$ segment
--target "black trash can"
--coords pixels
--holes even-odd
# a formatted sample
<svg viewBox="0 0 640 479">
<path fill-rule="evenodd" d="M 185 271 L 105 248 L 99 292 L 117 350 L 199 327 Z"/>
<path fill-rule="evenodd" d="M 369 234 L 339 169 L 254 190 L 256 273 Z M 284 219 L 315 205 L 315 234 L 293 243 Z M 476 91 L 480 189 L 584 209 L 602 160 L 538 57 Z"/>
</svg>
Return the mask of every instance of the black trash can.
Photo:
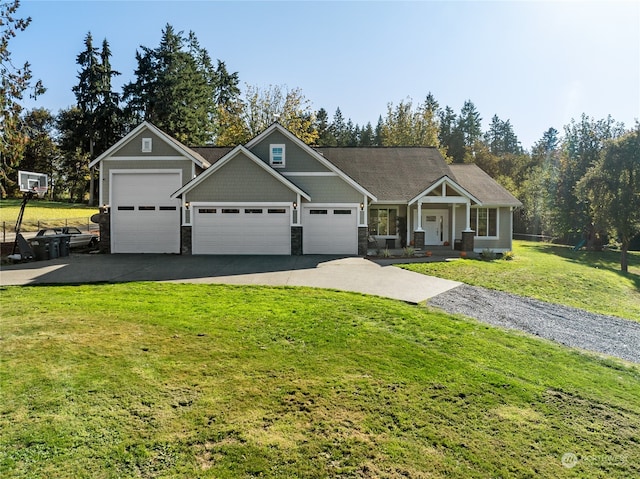
<svg viewBox="0 0 640 479">
<path fill-rule="evenodd" d="M 50 240 L 49 251 L 49 258 L 52 259 L 58 258 L 60 255 L 60 237 L 57 235 L 53 235 L 49 236 Z"/>
<path fill-rule="evenodd" d="M 68 257 L 70 254 L 70 243 L 71 235 L 67 234 L 60 234 L 62 235 L 57 235 L 59 239 L 59 256 L 62 257 Z"/>
<path fill-rule="evenodd" d="M 50 242 L 48 237 L 36 237 L 38 238 L 31 239 L 30 242 L 31 247 L 34 253 L 35 259 L 37 261 L 47 260 L 50 259 Z"/>
</svg>

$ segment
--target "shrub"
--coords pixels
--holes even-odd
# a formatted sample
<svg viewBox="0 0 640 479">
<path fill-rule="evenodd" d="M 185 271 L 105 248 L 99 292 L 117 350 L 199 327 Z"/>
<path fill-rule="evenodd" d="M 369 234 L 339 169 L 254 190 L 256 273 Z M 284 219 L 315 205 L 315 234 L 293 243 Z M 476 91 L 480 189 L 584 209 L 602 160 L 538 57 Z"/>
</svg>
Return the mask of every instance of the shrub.
<svg viewBox="0 0 640 479">
<path fill-rule="evenodd" d="M 404 247 L 403 250 L 403 256 L 406 257 L 411 257 L 413 256 L 415 252 L 415 248 L 408 246 L 410 247 Z"/>
<path fill-rule="evenodd" d="M 513 260 L 515 256 L 513 251 L 508 251 L 503 253 L 502 257 L 505 261 L 509 261 Z"/>
<path fill-rule="evenodd" d="M 386 248 L 382 251 L 382 256 L 386 258 L 389 258 L 391 255 L 390 249 Z"/>
<path fill-rule="evenodd" d="M 481 254 L 482 255 L 482 259 L 486 261 L 491 261 L 495 259 L 496 257 L 496 253 L 492 250 L 488 248 L 484 248 Z"/>
</svg>

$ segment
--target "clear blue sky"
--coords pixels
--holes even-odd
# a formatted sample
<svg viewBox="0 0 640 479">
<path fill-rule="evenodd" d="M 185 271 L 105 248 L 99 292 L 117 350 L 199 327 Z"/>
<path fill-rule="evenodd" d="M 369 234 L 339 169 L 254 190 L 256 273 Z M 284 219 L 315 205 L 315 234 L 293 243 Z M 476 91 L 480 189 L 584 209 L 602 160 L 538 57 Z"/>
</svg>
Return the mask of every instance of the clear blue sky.
<svg viewBox="0 0 640 479">
<path fill-rule="evenodd" d="M 117 87 L 133 79 L 136 49 L 141 45 L 157 48 L 163 27 L 169 22 L 176 30 L 193 31 L 213 58 L 225 61 L 229 70 L 238 72 L 241 83 L 265 87 L 272 84 L 300 88 L 315 110 L 325 108 L 331 117 L 339 106 L 344 116 L 363 126 L 370 120 L 375 127 L 379 115 L 384 115 L 389 102 L 397 103 L 409 97 L 417 104 L 431 91 L 442 106 L 449 105 L 458 113 L 466 99 L 472 100 L 482 116 L 485 130 L 493 114 L 511 122 L 525 149 L 533 145 L 550 126 L 561 131 L 565 124 L 584 113 L 599 120 L 609 115 L 631 127 L 640 116 L 640 1 L 569 2 L 537 2 L 423 1 L 419 2 L 327 1 L 316 2 L 116 1 L 23 1 L 18 15 L 32 17 L 32 24 L 9 43 L 14 63 L 31 62 L 34 77 L 42 79 L 49 91 L 27 107 L 42 106 L 55 112 L 75 103 L 71 88 L 76 84 L 76 55 L 81 52 L 85 35 L 90 31 L 98 47 L 106 37 L 112 49 L 112 66 L 121 72 Z"/>
</svg>

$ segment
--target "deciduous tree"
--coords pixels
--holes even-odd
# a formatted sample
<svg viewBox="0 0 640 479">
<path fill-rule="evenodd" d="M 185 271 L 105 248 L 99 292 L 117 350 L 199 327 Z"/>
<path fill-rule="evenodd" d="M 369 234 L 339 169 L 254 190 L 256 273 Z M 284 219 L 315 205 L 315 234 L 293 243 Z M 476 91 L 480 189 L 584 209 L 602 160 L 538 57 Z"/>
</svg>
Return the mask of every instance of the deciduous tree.
<svg viewBox="0 0 640 479">
<path fill-rule="evenodd" d="M 224 146 L 242 144 L 260 133 L 277 120 L 280 123 L 300 139 L 308 144 L 315 144 L 318 137 L 317 131 L 314 127 L 315 121 L 315 116 L 311 109 L 310 101 L 305 98 L 301 90 L 297 88 L 290 90 L 285 87 L 271 85 L 264 89 L 254 86 L 247 85 L 244 97 L 239 98 L 227 113 L 223 113 L 221 117 L 221 126 L 216 141 L 217 145 Z"/>
<path fill-rule="evenodd" d="M 29 62 L 25 62 L 22 66 L 16 67 L 12 61 L 9 43 L 18 33 L 24 31 L 30 24 L 31 18 L 17 18 L 16 13 L 20 5 L 19 0 L 6 2 L 0 3 L 0 24 L 2 28 L 0 35 L 0 123 L 2 127 L 2 134 L 0 138 L 0 192 L 4 198 L 16 183 L 16 168 L 22 159 L 27 142 L 27 138 L 21 126 L 22 113 L 23 109 L 22 101 L 27 92 L 33 99 L 45 91 L 41 81 L 33 81 L 31 69 Z"/>
<path fill-rule="evenodd" d="M 621 243 L 621 271 L 628 272 L 628 262 L 627 253 L 632 237 L 640 232 L 640 124 L 637 123 L 635 129 L 615 139 L 608 141 L 595 163 L 578 183 L 576 188 L 578 196 L 586 202 L 594 223 L 609 229 L 617 236 Z"/>
</svg>

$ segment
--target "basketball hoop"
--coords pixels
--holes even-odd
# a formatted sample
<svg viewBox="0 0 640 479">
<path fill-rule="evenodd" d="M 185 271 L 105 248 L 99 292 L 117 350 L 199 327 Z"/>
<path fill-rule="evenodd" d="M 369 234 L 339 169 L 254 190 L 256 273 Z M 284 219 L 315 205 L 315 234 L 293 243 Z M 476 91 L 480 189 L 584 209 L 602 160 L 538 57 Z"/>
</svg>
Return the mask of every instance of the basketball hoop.
<svg viewBox="0 0 640 479">
<path fill-rule="evenodd" d="M 32 192 L 34 192 L 41 200 L 45 196 L 48 190 L 48 187 L 44 186 L 37 186 L 32 188 Z"/>
</svg>

